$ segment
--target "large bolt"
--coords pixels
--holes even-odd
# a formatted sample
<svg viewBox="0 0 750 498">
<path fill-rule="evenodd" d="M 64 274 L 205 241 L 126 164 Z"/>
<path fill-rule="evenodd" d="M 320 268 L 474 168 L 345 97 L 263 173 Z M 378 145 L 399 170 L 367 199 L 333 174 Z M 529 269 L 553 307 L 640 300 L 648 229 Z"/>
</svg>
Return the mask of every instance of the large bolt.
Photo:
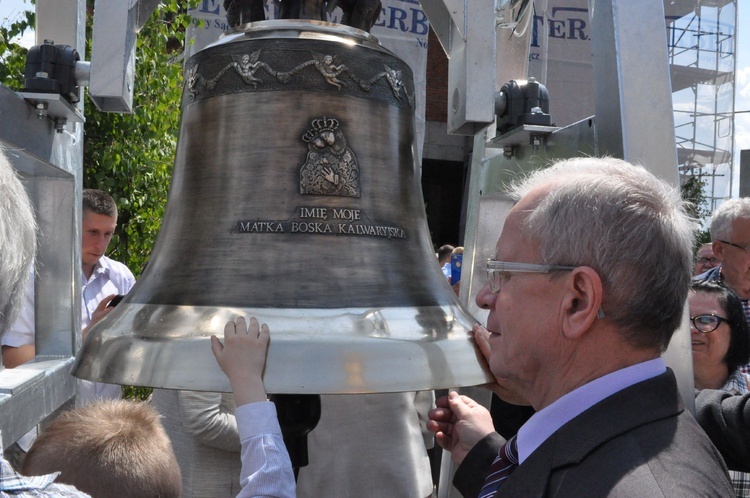
<svg viewBox="0 0 750 498">
<path fill-rule="evenodd" d="M 61 133 L 64 129 L 67 122 L 67 118 L 55 118 L 55 128 L 57 133 Z"/>
<path fill-rule="evenodd" d="M 541 144 L 542 139 L 540 135 L 533 134 L 531 135 L 530 136 L 530 144 L 535 151 L 538 150 L 538 149 Z"/>
<path fill-rule="evenodd" d="M 38 102 L 35 107 L 36 109 L 37 118 L 41 120 L 45 118 L 47 114 L 48 104 L 49 103 L 43 102 Z"/>
</svg>

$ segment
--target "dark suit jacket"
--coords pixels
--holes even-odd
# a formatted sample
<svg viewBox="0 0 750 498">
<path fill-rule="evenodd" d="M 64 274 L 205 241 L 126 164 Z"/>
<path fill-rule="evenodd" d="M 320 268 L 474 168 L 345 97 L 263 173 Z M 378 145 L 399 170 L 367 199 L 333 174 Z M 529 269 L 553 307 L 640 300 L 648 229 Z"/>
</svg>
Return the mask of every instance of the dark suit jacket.
<svg viewBox="0 0 750 498">
<path fill-rule="evenodd" d="M 555 496 L 560 497 L 600 497 L 604 496 L 645 497 L 669 496 L 678 498 L 698 496 L 725 497 L 735 496 L 721 456 L 689 413 L 685 411 L 671 371 L 618 392 L 587 410 L 560 428 L 527 458 L 506 481 L 497 493 L 497 497 Z M 473 449 L 456 472 L 454 484 L 464 496 L 476 496 L 502 439 L 497 436 L 488 436 Z"/>
<path fill-rule="evenodd" d="M 750 472 L 750 394 L 742 395 L 734 395 L 720 390 L 702 390 L 696 398 L 696 419 L 722 454 L 728 467 L 733 470 Z"/>
</svg>

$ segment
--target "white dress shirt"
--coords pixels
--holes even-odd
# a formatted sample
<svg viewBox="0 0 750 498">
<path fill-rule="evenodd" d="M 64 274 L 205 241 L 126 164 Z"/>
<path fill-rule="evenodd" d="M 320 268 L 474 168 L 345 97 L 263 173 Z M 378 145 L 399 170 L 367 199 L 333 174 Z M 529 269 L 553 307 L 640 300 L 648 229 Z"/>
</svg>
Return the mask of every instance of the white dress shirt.
<svg viewBox="0 0 750 498">
<path fill-rule="evenodd" d="M 237 407 L 235 414 L 242 447 L 241 453 L 242 467 L 240 481 L 242 488 L 236 498 L 264 497 L 283 498 L 295 498 L 296 494 L 295 480 L 289 455 L 284 444 L 274 403 L 267 401 L 247 404 Z"/>
</svg>

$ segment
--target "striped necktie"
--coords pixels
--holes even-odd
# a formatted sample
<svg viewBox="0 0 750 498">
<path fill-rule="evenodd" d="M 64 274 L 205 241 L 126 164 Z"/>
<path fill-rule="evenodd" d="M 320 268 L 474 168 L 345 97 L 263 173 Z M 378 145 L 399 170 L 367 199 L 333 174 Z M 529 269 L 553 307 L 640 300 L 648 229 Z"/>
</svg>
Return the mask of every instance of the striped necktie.
<svg viewBox="0 0 750 498">
<path fill-rule="evenodd" d="M 518 466 L 518 454 L 516 436 L 513 436 L 500 450 L 497 457 L 493 462 L 490 468 L 489 473 L 477 498 L 492 498 L 503 483 Z"/>
</svg>

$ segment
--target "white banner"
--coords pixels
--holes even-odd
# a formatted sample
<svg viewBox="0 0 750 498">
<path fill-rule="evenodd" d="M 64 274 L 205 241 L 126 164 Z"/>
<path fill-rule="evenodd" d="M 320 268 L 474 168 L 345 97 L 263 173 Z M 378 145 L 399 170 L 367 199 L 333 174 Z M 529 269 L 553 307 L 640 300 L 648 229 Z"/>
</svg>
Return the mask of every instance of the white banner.
<svg viewBox="0 0 750 498">
<path fill-rule="evenodd" d="M 593 73 L 590 44 L 589 27 L 588 0 L 536 0 L 529 56 L 529 75 L 546 85 L 550 95 L 550 113 L 557 126 L 566 126 L 594 114 L 593 85 Z"/>
</svg>

